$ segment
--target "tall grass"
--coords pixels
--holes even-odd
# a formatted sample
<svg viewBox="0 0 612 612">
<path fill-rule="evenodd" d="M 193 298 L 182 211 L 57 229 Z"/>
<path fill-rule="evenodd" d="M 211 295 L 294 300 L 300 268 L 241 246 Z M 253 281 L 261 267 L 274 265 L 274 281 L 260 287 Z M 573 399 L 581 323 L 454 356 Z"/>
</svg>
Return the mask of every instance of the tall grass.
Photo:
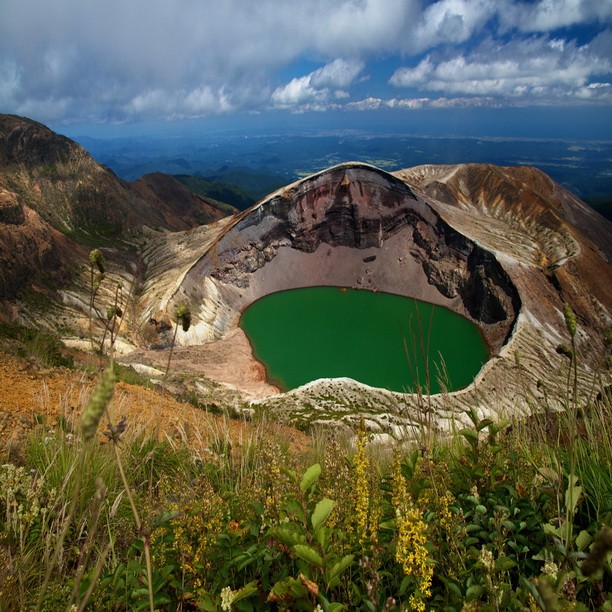
<svg viewBox="0 0 612 612">
<path fill-rule="evenodd" d="M 567 408 L 557 413 L 532 396 L 533 415 L 507 423 L 480 418 L 476 410 L 468 410 L 461 422 L 471 424 L 444 438 L 434 429 L 430 413 L 424 414 L 422 437 L 391 450 L 374 444 L 364 424 L 350 436 L 319 429 L 313 432 L 311 449 L 302 455 L 263 421 L 247 429 L 224 417 L 184 436 L 181 443 L 157 431 L 154 422 L 148 431 L 137 431 L 130 422 L 110 420 L 112 366 L 107 369 L 106 391 L 95 391 L 78 423 L 66 418 L 65 427 L 36 434 L 27 443 L 23 465 L 4 464 L 0 468 L 0 556 L 6 568 L 0 572 L 0 610 L 263 610 L 444 610 L 448 612 L 475 610 L 612 610 L 612 556 L 609 527 L 612 516 L 612 406 L 608 392 L 582 407 L 576 391 L 578 348 L 572 338 L 564 376 L 566 382 L 557 401 Z M 604 390 L 610 383 L 609 372 L 602 370 L 598 384 Z"/>
<path fill-rule="evenodd" d="M 127 486 L 122 481 L 113 443 L 97 441 L 84 447 L 75 432 L 38 433 L 28 441 L 22 475 L 16 477 L 15 466 L 0 467 L 0 506 L 4 549 L 8 554 L 9 571 L 0 582 L 2 610 L 20 610 L 36 603 L 69 513 L 81 453 L 85 458 L 73 516 L 40 608 L 47 610 L 81 609 L 104 610 L 150 608 L 149 591 L 153 592 L 154 609 L 199 610 L 331 609 L 558 610 L 608 610 L 612 579 L 610 560 L 588 579 L 579 569 L 597 534 L 610 522 L 610 400 L 603 398 L 577 419 L 570 460 L 569 440 L 557 431 L 567 431 L 572 412 L 537 415 L 500 431 L 494 422 L 482 420 L 446 439 L 437 438 L 428 450 L 417 443 L 396 453 L 395 463 L 387 451 L 369 443 L 367 431 L 360 432 L 361 447 L 345 437 L 318 429 L 310 452 L 295 456 L 288 442 L 264 424 L 237 432 L 228 418 L 191 435 L 207 441 L 206 451 L 194 453 L 182 443 L 166 439 L 158 441 L 129 427 L 121 436 L 120 448 Z M 425 593 L 411 574 L 419 557 L 431 571 L 431 581 Z M 303 484 L 313 465 L 320 467 L 312 486 Z M 141 522 L 136 522 L 126 491 L 130 489 Z M 151 568 L 146 570 L 144 536 L 150 545 Z M 569 503 L 572 528 L 563 531 Z M 574 485 L 575 503 L 566 491 Z"/>
</svg>

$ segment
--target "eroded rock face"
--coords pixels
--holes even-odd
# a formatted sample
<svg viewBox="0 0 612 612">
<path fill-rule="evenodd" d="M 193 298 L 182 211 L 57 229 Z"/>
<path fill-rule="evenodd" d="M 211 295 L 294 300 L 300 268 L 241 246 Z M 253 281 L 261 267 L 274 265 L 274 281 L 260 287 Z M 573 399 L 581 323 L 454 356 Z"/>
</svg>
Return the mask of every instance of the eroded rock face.
<svg viewBox="0 0 612 612">
<path fill-rule="evenodd" d="M 361 164 L 344 164 L 290 186 L 237 217 L 235 223 L 221 234 L 216 242 L 184 276 L 171 302 L 189 301 L 195 313 L 194 320 L 202 322 L 179 340 L 184 344 L 197 344 L 204 340 L 215 340 L 236 327 L 241 312 L 252 302 L 272 292 L 315 285 L 346 286 L 395 293 L 445 306 L 472 320 L 479 325 L 492 349 L 497 351 L 510 334 L 520 307 L 520 298 L 510 279 L 493 254 L 452 228 L 423 198 L 418 198 L 404 182 L 378 169 Z"/>
<path fill-rule="evenodd" d="M 175 333 L 171 314 L 176 304 L 189 303 L 193 322 L 187 334 L 178 329 L 176 356 L 181 381 L 186 371 L 218 382 L 195 383 L 204 404 L 212 396 L 226 402 L 257 402 L 260 408 L 296 422 L 354 426 L 364 417 L 369 425 L 400 438 L 409 434 L 420 420 L 420 397 L 374 389 L 348 379 L 318 380 L 283 395 L 266 383 L 263 368 L 255 361 L 247 338 L 238 326 L 240 314 L 251 302 L 275 291 L 317 285 L 347 286 L 395 293 L 445 306 L 471 319 L 481 328 L 494 354 L 470 387 L 447 395 L 442 393 L 427 400 L 438 426 L 457 426 L 463 412 L 474 410 L 483 417 L 530 411 L 529 397 L 539 393 L 544 380 L 550 402 L 556 388 L 562 399 L 566 384 L 567 361 L 554 350 L 567 339 L 562 304 L 569 303 L 577 314 L 584 398 L 591 396 L 593 375 L 604 354 L 603 330 L 612 324 L 612 276 L 608 256 L 612 225 L 541 173 L 530 168 L 503 168 L 485 165 L 426 166 L 398 171 L 394 176 L 363 164 L 344 164 L 284 188 L 246 212 L 187 232 L 145 231 L 141 251 L 143 275 L 137 312 L 141 348 L 169 346 Z M 131 363 L 151 365 L 163 371 L 167 352 L 141 350 L 125 358 Z"/>
<path fill-rule="evenodd" d="M 65 263 L 79 251 L 74 244 L 47 223 L 34 211 L 23 205 L 16 194 L 0 188 L 0 271 L 0 300 L 13 299 L 19 296 L 25 288 L 44 278 L 43 283 L 51 281 L 55 286 L 62 287 L 70 281 L 69 266 Z"/>
</svg>

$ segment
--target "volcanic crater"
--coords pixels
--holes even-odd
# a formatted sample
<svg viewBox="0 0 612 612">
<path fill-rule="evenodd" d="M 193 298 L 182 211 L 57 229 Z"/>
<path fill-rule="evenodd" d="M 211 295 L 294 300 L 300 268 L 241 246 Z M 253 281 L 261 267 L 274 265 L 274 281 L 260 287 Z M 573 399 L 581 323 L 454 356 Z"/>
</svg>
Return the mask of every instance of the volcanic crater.
<svg viewBox="0 0 612 612">
<path fill-rule="evenodd" d="M 402 437 L 419 428 L 424 416 L 442 428 L 474 411 L 481 417 L 530 411 L 529 397 L 561 409 L 566 386 L 567 359 L 554 350 L 568 338 L 563 316 L 564 303 L 570 304 L 578 319 L 579 395 L 585 400 L 598 390 L 592 385 L 605 357 L 604 331 L 612 326 L 612 224 L 536 168 L 481 164 L 425 165 L 389 173 L 364 163 L 344 163 L 283 187 L 246 211 L 228 216 L 212 202 L 188 192 L 171 177 L 155 174 L 129 185 L 95 162 L 84 149 L 33 121 L 0 115 L 0 296 L 3 316 L 32 326 L 65 330 L 64 341 L 89 350 L 91 274 L 86 251 L 99 245 L 107 260 L 107 275 L 95 297 L 100 318 L 93 326 L 96 337 L 104 337 L 103 315 L 116 297 L 117 282 L 124 286 L 121 305 L 126 316 L 114 349 L 117 357 L 175 391 L 195 395 L 201 404 L 262 411 L 305 426 L 318 422 L 350 426 L 363 417 L 371 429 Z M 253 302 L 273 292 L 312 286 L 336 286 L 391 293 L 443 306 L 471 320 L 482 332 L 492 355 L 472 384 L 459 391 L 428 396 L 373 388 L 349 379 L 320 379 L 283 394 L 266 381 L 266 373 L 238 324 L 242 312 Z M 174 307 L 189 304 L 193 324 L 187 332 L 175 328 Z M 177 332 L 170 377 L 164 375 L 172 343 Z"/>
<path fill-rule="evenodd" d="M 451 227 L 424 199 L 418 198 L 404 182 L 376 168 L 360 164 L 343 164 L 283 189 L 236 218 L 182 277 L 171 302 L 188 301 L 194 310 L 196 325 L 178 341 L 183 345 L 218 339 L 236 326 L 241 312 L 254 301 L 272 292 L 312 286 L 341 286 L 393 293 L 444 306 L 470 319 L 480 327 L 491 349 L 497 352 L 510 334 L 520 308 L 520 298 L 511 280 L 493 254 Z"/>
<path fill-rule="evenodd" d="M 190 374 L 203 374 L 241 392 L 251 405 L 283 413 L 293 420 L 348 422 L 365 415 L 371 427 L 391 432 L 415 422 L 416 398 L 373 388 L 348 379 L 319 380 L 283 395 L 266 382 L 264 367 L 254 359 L 248 340 L 238 325 L 241 313 L 254 301 L 277 291 L 315 286 L 337 286 L 392 293 L 446 307 L 478 325 L 493 356 L 478 376 L 478 384 L 452 394 L 454 409 L 448 406 L 447 398 L 433 397 L 428 401 L 442 419 L 470 405 L 485 414 L 504 409 L 522 410 L 519 396 L 526 381 L 560 369 L 554 346 L 563 340 L 562 302 L 580 297 L 581 319 L 588 329 L 601 329 L 609 319 L 610 290 L 596 283 L 586 268 L 594 264 L 609 275 L 607 229 L 585 235 L 575 225 L 589 226 L 590 209 L 538 171 L 482 165 L 426 166 L 390 173 L 363 163 L 344 163 L 282 188 L 246 211 L 211 225 L 186 232 L 152 236 L 144 248 L 147 270 L 140 313 L 149 343 L 157 349 L 169 346 L 174 335 L 171 313 L 177 304 L 189 303 L 194 320 L 191 329 L 177 332 L 176 368 Z M 128 355 L 125 360 L 163 367 L 164 351 L 149 350 Z M 517 365 L 520 352 L 523 366 Z"/>
</svg>

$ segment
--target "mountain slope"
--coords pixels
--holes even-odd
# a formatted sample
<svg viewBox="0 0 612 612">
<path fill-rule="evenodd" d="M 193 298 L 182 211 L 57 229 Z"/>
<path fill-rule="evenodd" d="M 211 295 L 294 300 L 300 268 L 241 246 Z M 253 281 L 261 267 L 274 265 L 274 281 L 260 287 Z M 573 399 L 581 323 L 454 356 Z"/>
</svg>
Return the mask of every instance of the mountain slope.
<svg viewBox="0 0 612 612">
<path fill-rule="evenodd" d="M 204 197 L 211 198 L 225 202 L 235 207 L 240 210 L 244 210 L 248 208 L 256 202 L 256 198 L 252 196 L 237 186 L 198 176 L 179 174 L 174 177 L 192 191 Z"/>
<path fill-rule="evenodd" d="M 503 167 L 486 164 L 460 164 L 456 165 L 425 165 L 398 171 L 393 174 L 409 182 L 429 196 L 448 205 L 469 210 L 487 208 L 488 214 L 520 226 L 526 231 L 531 227 L 545 228 L 556 231 L 566 227 L 573 227 L 581 231 L 584 237 L 590 239 L 601 250 L 608 262 L 612 262 L 612 245 L 610 241 L 612 223 L 538 169 L 529 166 Z"/>
<path fill-rule="evenodd" d="M 44 220 L 32 209 L 20 204 L 16 195 L 0 187 L 0 300 L 15 299 L 26 286 L 61 287 L 67 284 L 71 278 L 71 263 L 80 256 L 84 256 L 84 251 L 78 248 L 74 243 Z"/>
<path fill-rule="evenodd" d="M 80 145 L 31 120 L 9 115 L 0 115 L 0 262 L 0 299 L 14 299 L 27 287 L 37 283 L 51 289 L 64 286 L 71 278 L 71 269 L 75 269 L 92 246 L 107 245 L 120 246 L 132 231 L 145 227 L 174 231 L 185 230 L 216 221 L 226 216 L 227 210 L 191 192 L 172 177 L 157 173 L 130 184 L 118 178 L 112 171 L 94 161 Z"/>
<path fill-rule="evenodd" d="M 15 116 L 0 115 L 0 185 L 16 194 L 21 202 L 39 213 L 42 218 L 60 231 L 119 237 L 127 231 L 146 225 L 175 231 L 186 229 L 221 218 L 225 214 L 204 200 L 180 190 L 170 176 L 167 180 L 173 187 L 163 187 L 162 174 L 151 180 L 144 180 L 133 185 L 118 178 L 111 170 L 99 164 L 78 144 L 53 132 L 41 124 Z M 176 210 L 173 202 L 165 197 L 177 197 Z"/>
<path fill-rule="evenodd" d="M 166 228 L 179 230 L 207 224 L 217 221 L 228 214 L 235 214 L 239 210 L 204 198 L 191 190 L 174 177 L 157 172 L 142 177 L 130 184 L 133 189 L 162 216 Z M 184 227 L 177 227 L 180 223 Z"/>
</svg>

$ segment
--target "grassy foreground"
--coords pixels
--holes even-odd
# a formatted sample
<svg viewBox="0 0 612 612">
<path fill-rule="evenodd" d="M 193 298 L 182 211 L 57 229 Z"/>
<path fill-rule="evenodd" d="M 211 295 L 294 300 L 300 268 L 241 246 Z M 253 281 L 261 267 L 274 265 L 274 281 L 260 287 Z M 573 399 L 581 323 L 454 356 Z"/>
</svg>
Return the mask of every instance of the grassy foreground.
<svg viewBox="0 0 612 612">
<path fill-rule="evenodd" d="M 61 419 L 55 431 L 43 428 L 27 442 L 21 461 L 0 458 L 0 611 L 25 610 L 237 610 L 375 611 L 418 610 L 468 611 L 473 610 L 612 610 L 612 407 L 609 369 L 594 376 L 593 397 L 581 406 L 570 382 L 576 366 L 575 321 L 570 345 L 561 345 L 559 352 L 567 357 L 565 411 L 556 413 L 534 404 L 534 413 L 527 419 L 497 423 L 470 411 L 471 428 L 457 429 L 452 437 L 438 438 L 432 430 L 422 431 L 422 439 L 390 449 L 373 444 L 364 424 L 351 436 L 314 430 L 311 452 L 298 456 L 262 422 L 239 448 L 234 448 L 229 433 L 216 433 L 203 454 L 173 443 L 155 431 L 137 435 L 128 422 L 113 423 L 110 416 L 115 379 L 112 367 L 104 371 L 79 420 Z"/>
<path fill-rule="evenodd" d="M 104 445 L 83 425 L 66 423 L 63 430 L 41 433 L 29 441 L 23 465 L 4 464 L 0 469 L 0 522 L 1 532 L 0 609 L 5 610 L 271 610 L 612 610 L 612 564 L 610 524 L 612 520 L 612 438 L 609 398 L 594 402 L 587 414 L 542 414 L 506 429 L 473 415 L 474 428 L 458 431 L 453 439 L 393 452 L 370 445 L 364 427 L 358 432 L 355 444 L 318 432 L 310 456 L 294 457 L 282 440 L 272 438 L 262 425 L 239 453 L 232 448 L 230 438 L 217 437 L 203 457 L 148 437 L 132 438 L 120 423 L 105 431 L 111 439 Z M 600 556 L 585 567 L 585 559 L 590 548 Z"/>
</svg>

